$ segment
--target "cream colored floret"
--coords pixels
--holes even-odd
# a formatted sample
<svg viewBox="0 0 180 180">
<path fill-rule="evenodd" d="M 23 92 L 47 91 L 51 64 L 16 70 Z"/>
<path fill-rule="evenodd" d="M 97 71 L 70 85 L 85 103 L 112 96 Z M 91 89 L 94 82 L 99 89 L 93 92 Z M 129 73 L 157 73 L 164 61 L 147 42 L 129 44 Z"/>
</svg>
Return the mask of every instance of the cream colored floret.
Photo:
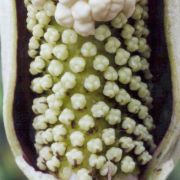
<svg viewBox="0 0 180 180">
<path fill-rule="evenodd" d="M 30 2 L 27 6 L 27 14 L 28 18 L 35 18 L 35 16 L 38 10 L 39 9 L 35 6 L 34 6 L 33 2 L 32 5 Z"/>
<path fill-rule="evenodd" d="M 135 31 L 135 33 L 134 34 L 138 37 L 140 37 L 138 38 L 142 37 L 143 34 L 145 29 L 145 24 L 144 20 L 140 20 L 136 21 L 134 25 Z"/>
<path fill-rule="evenodd" d="M 35 18 L 29 18 L 27 22 L 27 29 L 31 32 L 32 32 L 35 25 L 37 25 L 37 22 Z"/>
<path fill-rule="evenodd" d="M 71 45 L 77 43 L 78 37 L 77 33 L 73 30 L 71 29 L 67 29 L 63 31 L 62 36 L 62 42 L 66 44 L 70 44 Z"/>
<path fill-rule="evenodd" d="M 46 2 L 43 7 L 43 8 L 47 15 L 51 17 L 52 16 L 53 16 L 55 12 L 56 6 L 53 1 L 46 1 Z"/>
<path fill-rule="evenodd" d="M 146 52 L 150 47 L 149 46 L 146 39 L 141 37 L 140 39 L 139 37 L 139 50 L 138 51 L 142 53 Z"/>
<path fill-rule="evenodd" d="M 60 163 L 59 159 L 55 156 L 54 155 L 51 159 L 46 162 L 47 167 L 50 171 L 55 172 L 57 169 L 58 171 L 58 169 L 60 165 Z"/>
<path fill-rule="evenodd" d="M 134 37 L 131 38 L 125 41 L 126 47 L 127 45 L 127 50 L 131 52 L 134 52 L 138 50 L 139 48 L 139 42 L 138 38 Z"/>
<path fill-rule="evenodd" d="M 55 83 L 52 88 L 52 91 L 55 93 L 56 97 L 60 98 L 61 99 L 65 97 L 67 89 L 65 89 L 63 85 L 60 81 L 56 83 Z"/>
<path fill-rule="evenodd" d="M 37 56 L 38 52 L 38 51 L 33 49 L 29 49 L 28 52 L 29 57 L 31 57 L 33 59 Z"/>
<path fill-rule="evenodd" d="M 91 42 L 87 42 L 83 44 L 81 48 L 81 54 L 85 57 L 91 57 L 96 55 L 97 53 L 97 49 L 96 45 Z"/>
<path fill-rule="evenodd" d="M 53 60 L 49 63 L 48 68 L 48 72 L 53 76 L 58 76 L 62 74 L 64 67 L 63 69 L 63 65 L 60 61 L 54 60 Z"/>
<path fill-rule="evenodd" d="M 70 166 L 62 168 L 62 170 L 60 176 L 63 180 L 70 179 L 71 175 L 72 177 L 73 172 L 72 167 L 68 167 Z"/>
<path fill-rule="evenodd" d="M 105 163 L 106 162 L 106 158 L 105 157 L 101 155 L 102 156 L 99 156 L 95 154 L 91 154 L 89 158 L 89 164 L 92 168 L 101 169 Z"/>
<path fill-rule="evenodd" d="M 103 21 L 105 20 L 108 13 L 109 9 L 111 5 L 111 1 L 109 0 L 104 0 L 102 4 L 100 1 L 93 0 L 89 0 L 89 5 L 91 8 L 92 12 L 92 16 L 95 21 Z"/>
<path fill-rule="evenodd" d="M 86 169 L 80 169 L 77 173 L 78 180 L 93 180 L 93 179 L 88 170 Z"/>
<path fill-rule="evenodd" d="M 52 77 L 51 76 L 47 74 L 48 75 L 44 75 L 40 80 L 40 84 L 43 90 L 46 91 L 52 87 L 53 83 Z"/>
<path fill-rule="evenodd" d="M 57 96 L 55 95 L 57 94 L 52 94 L 47 97 L 47 102 L 50 109 L 54 110 L 55 114 L 58 115 L 60 110 L 60 108 L 63 104 L 63 100 Z"/>
<path fill-rule="evenodd" d="M 39 41 L 36 37 L 32 36 L 29 41 L 29 45 L 28 43 L 29 49 L 38 49 L 40 45 Z"/>
<path fill-rule="evenodd" d="M 38 93 L 36 94 L 41 94 L 43 92 L 43 88 L 41 87 L 40 80 L 42 78 L 36 78 L 34 79 L 33 79 L 31 83 L 31 87 L 32 91 Z"/>
<path fill-rule="evenodd" d="M 52 144 L 51 145 L 51 149 L 55 157 L 56 156 L 63 156 L 65 154 L 66 150 L 66 146 L 64 142 L 56 142 Z"/>
<path fill-rule="evenodd" d="M 143 121 L 144 124 L 149 131 L 150 131 L 155 128 L 155 125 L 154 125 L 152 116 L 148 115 Z"/>
<path fill-rule="evenodd" d="M 67 27 L 72 27 L 74 22 L 73 15 L 72 17 L 71 9 L 68 7 L 60 3 L 58 3 L 56 7 L 55 16 L 56 22 L 61 25 Z"/>
<path fill-rule="evenodd" d="M 125 105 L 131 101 L 131 97 L 130 96 L 125 89 L 120 89 L 118 93 L 115 98 L 117 102 L 121 105 Z"/>
<path fill-rule="evenodd" d="M 137 72 L 141 70 L 142 66 L 141 60 L 140 56 L 136 55 L 137 56 L 133 56 L 130 58 L 128 64 L 130 68 L 131 66 L 131 68 L 133 72 Z"/>
<path fill-rule="evenodd" d="M 106 20 L 104 21 L 109 21 L 115 18 L 120 12 L 124 10 L 125 5 L 125 1 L 123 0 L 117 0 L 119 1 L 115 0 L 111 0 L 111 3 L 109 11 L 106 17 Z"/>
<path fill-rule="evenodd" d="M 44 131 L 40 131 L 40 133 L 37 133 L 37 137 L 36 142 L 41 145 L 45 145 L 43 144 L 48 145 L 50 143 L 52 143 L 53 139 L 52 129 L 50 128 Z"/>
<path fill-rule="evenodd" d="M 56 45 L 53 49 L 53 53 L 56 58 L 62 61 L 64 61 L 68 58 L 69 54 L 68 50 L 66 45 L 62 44 L 58 45 Z"/>
<path fill-rule="evenodd" d="M 110 174 L 110 176 L 114 176 L 117 172 L 118 169 L 116 165 L 110 161 L 109 161 L 107 162 L 106 162 L 104 166 L 100 169 L 100 174 L 103 176 L 108 176 L 106 175 Z"/>
<path fill-rule="evenodd" d="M 51 148 L 47 146 L 43 147 L 39 152 L 39 156 L 45 160 L 46 160 L 46 161 L 51 159 L 53 155 L 52 154 Z"/>
<path fill-rule="evenodd" d="M 72 107 L 76 110 L 84 109 L 86 105 L 87 102 L 86 99 L 85 95 L 78 93 L 74 94 L 71 96 L 71 101 Z"/>
<path fill-rule="evenodd" d="M 141 68 L 143 71 L 148 70 L 150 65 L 148 61 L 146 60 L 148 59 L 142 58 L 141 57 L 141 61 L 142 67 Z"/>
<path fill-rule="evenodd" d="M 42 157 L 38 157 L 37 160 L 37 165 L 40 170 L 45 171 L 47 167 L 46 166 L 43 158 Z"/>
<path fill-rule="evenodd" d="M 74 74 L 70 72 L 66 72 L 61 78 L 61 83 L 64 89 L 68 89 L 66 90 L 74 88 L 76 84 L 76 78 Z"/>
<path fill-rule="evenodd" d="M 29 70 L 32 75 L 36 75 L 42 72 L 46 66 L 46 64 L 44 60 L 39 56 L 37 56 L 34 61 L 32 61 L 30 65 L 30 69 Z"/>
<path fill-rule="evenodd" d="M 120 13 L 111 21 L 111 25 L 115 28 L 119 29 L 123 27 L 127 22 L 128 19 L 127 18 L 124 13 Z"/>
<path fill-rule="evenodd" d="M 109 53 L 113 53 L 111 54 L 116 53 L 117 49 L 120 47 L 121 43 L 116 37 L 110 37 L 109 39 L 108 37 L 107 43 L 105 45 L 105 50 Z"/>
<path fill-rule="evenodd" d="M 45 60 L 50 60 L 52 57 L 53 50 L 53 46 L 51 44 L 45 43 L 41 45 L 40 49 L 40 53 L 41 57 Z"/>
<path fill-rule="evenodd" d="M 126 151 L 124 152 L 130 152 L 135 146 L 133 139 L 130 137 L 122 137 L 119 139 L 119 143 L 121 147 Z"/>
<path fill-rule="evenodd" d="M 146 97 L 150 96 L 150 92 L 147 87 L 143 86 L 141 82 L 141 86 L 138 92 L 138 96 L 143 99 L 146 99 Z"/>
<path fill-rule="evenodd" d="M 52 132 L 53 134 L 54 141 L 62 141 L 67 133 L 67 132 L 66 128 L 62 125 L 57 125 L 53 128 Z"/>
<path fill-rule="evenodd" d="M 93 62 L 93 66 L 95 70 L 102 72 L 106 70 L 109 64 L 109 60 L 106 56 L 102 55 L 97 55 L 94 60 Z"/>
<path fill-rule="evenodd" d="M 98 118 L 105 117 L 109 111 L 109 107 L 105 102 L 101 101 L 98 102 L 92 106 L 91 110 L 93 117 Z"/>
<path fill-rule="evenodd" d="M 122 172 L 127 173 L 132 173 L 135 169 L 136 164 L 134 160 L 129 156 L 126 156 L 122 159 L 121 164 L 121 168 Z"/>
<path fill-rule="evenodd" d="M 120 109 L 116 109 L 112 108 L 109 112 L 107 116 L 106 117 L 106 121 L 111 125 L 115 125 L 120 123 L 121 121 L 121 113 Z"/>
<path fill-rule="evenodd" d="M 120 68 L 118 72 L 119 78 L 120 83 L 124 84 L 128 84 L 131 80 L 132 76 L 132 72 L 130 68 L 126 67 L 121 67 L 123 68 Z"/>
<path fill-rule="evenodd" d="M 100 41 L 103 41 L 107 38 L 111 36 L 111 32 L 108 26 L 106 25 L 100 25 L 97 29 L 96 27 L 95 34 L 95 38 Z"/>
<path fill-rule="evenodd" d="M 143 10 L 142 6 L 141 6 L 137 4 L 134 12 L 132 18 L 136 20 L 140 20 L 142 18 Z"/>
<path fill-rule="evenodd" d="M 141 164 L 144 165 L 148 163 L 152 158 L 153 157 L 149 154 L 150 153 L 146 151 L 144 152 L 140 155 L 138 157 L 138 162 L 139 160 Z"/>
<path fill-rule="evenodd" d="M 120 48 L 119 50 L 118 48 L 115 58 L 115 62 L 116 64 L 122 66 L 120 65 L 125 65 L 127 63 L 130 56 L 130 53 L 124 49 Z"/>
<path fill-rule="evenodd" d="M 31 18 L 35 18 L 35 16 L 38 10 L 34 5 L 29 2 L 28 3 L 26 7 L 27 9 L 27 19 Z M 28 1 L 30 0 L 26 0 L 24 1 Z M 26 2 L 25 3 L 26 5 Z"/>
<path fill-rule="evenodd" d="M 104 73 L 104 77 L 105 79 L 110 81 L 114 81 L 118 79 L 118 74 L 116 70 L 113 68 L 115 67 L 109 66 Z"/>
<path fill-rule="evenodd" d="M 44 115 L 38 115 L 40 116 L 36 116 L 33 121 L 33 125 L 32 123 L 34 129 L 38 130 L 42 130 L 47 128 L 47 121 L 46 123 Z"/>
<path fill-rule="evenodd" d="M 149 133 L 147 129 L 144 125 L 138 124 L 140 125 L 137 125 L 134 131 L 134 133 L 137 137 L 138 136 L 139 139 L 142 140 L 140 139 L 145 140 L 148 138 Z"/>
<path fill-rule="evenodd" d="M 85 36 L 94 35 L 95 31 L 95 27 L 94 23 L 90 21 L 91 22 L 87 22 L 75 21 L 74 24 L 74 30 L 79 34 L 83 36 Z"/>
<path fill-rule="evenodd" d="M 143 119 L 142 120 L 146 118 L 149 114 L 148 111 L 148 107 L 147 107 L 143 105 L 141 105 L 138 115 L 139 119 Z"/>
<path fill-rule="evenodd" d="M 79 56 L 75 57 L 74 57 L 70 60 L 69 65 L 72 71 L 72 72 L 76 73 L 80 73 L 80 72 L 84 71 L 86 64 L 86 62 L 84 58 L 82 57 L 77 57 Z"/>
<path fill-rule="evenodd" d="M 137 155 L 143 154 L 141 153 L 145 151 L 145 147 L 143 142 L 141 141 L 137 141 L 133 142 L 135 143 L 134 153 Z"/>
<path fill-rule="evenodd" d="M 129 24 L 125 24 L 127 25 L 124 25 L 122 32 L 121 30 L 121 35 L 124 39 L 128 39 L 132 38 L 133 34 L 135 31 L 135 30 L 133 26 Z"/>
<path fill-rule="evenodd" d="M 36 98 L 33 100 L 33 104 L 32 109 L 35 114 L 43 114 L 48 108 L 47 104 L 47 100 L 46 97 L 38 97 L 40 98 Z"/>
<path fill-rule="evenodd" d="M 100 88 L 101 84 L 99 77 L 95 75 L 92 74 L 90 75 L 89 76 L 85 78 L 84 85 L 85 89 L 86 89 L 90 92 L 96 91 L 96 90 Z"/>
<path fill-rule="evenodd" d="M 38 39 L 42 37 L 43 37 L 44 33 L 44 31 L 42 25 L 38 24 L 37 24 L 33 26 L 32 31 L 33 36 L 37 38 Z"/>
<path fill-rule="evenodd" d="M 76 147 L 80 147 L 83 146 L 85 139 L 84 134 L 83 133 L 79 131 L 76 131 L 72 133 L 71 132 L 70 139 L 72 146 Z"/>
<path fill-rule="evenodd" d="M 82 152 L 76 149 L 71 149 L 73 150 L 68 151 L 66 154 L 67 159 L 69 163 L 73 166 L 80 165 L 83 161 L 84 157 Z"/>
<path fill-rule="evenodd" d="M 135 120 L 132 119 L 128 117 L 125 117 L 122 123 L 122 127 L 126 132 L 128 134 L 132 134 L 133 133 L 136 126 L 136 124 Z"/>
<path fill-rule="evenodd" d="M 48 25 L 50 21 L 50 17 L 48 16 L 47 15 L 44 10 L 42 10 L 38 12 L 37 11 L 36 18 L 39 24 L 43 26 L 43 27 Z"/>
<path fill-rule="evenodd" d="M 61 113 L 59 117 L 60 122 L 68 126 L 71 125 L 72 121 L 74 120 L 75 116 L 72 110 L 71 110 L 67 108 L 65 108 Z"/>
<path fill-rule="evenodd" d="M 98 138 L 94 139 L 90 139 L 92 140 L 88 141 L 87 146 L 88 151 L 92 153 L 97 153 L 102 152 L 103 148 L 102 140 Z"/>
<path fill-rule="evenodd" d="M 49 27 L 48 29 L 47 27 L 47 30 L 44 35 L 45 40 L 49 43 L 55 44 L 53 43 L 55 43 L 59 40 L 60 36 L 60 34 L 57 29 L 53 27 Z"/>
<path fill-rule="evenodd" d="M 119 91 L 119 87 L 115 82 L 107 81 L 104 87 L 103 92 L 104 95 L 110 98 L 114 98 L 118 93 Z"/>
<path fill-rule="evenodd" d="M 106 156 L 109 161 L 118 162 L 121 160 L 122 156 L 122 149 L 115 147 L 110 148 L 106 153 Z"/>
<path fill-rule="evenodd" d="M 35 142 L 40 146 L 44 145 L 43 144 L 42 132 L 44 131 L 38 131 L 37 133 L 36 131 L 35 138 Z"/>
<path fill-rule="evenodd" d="M 71 13 L 72 11 L 72 15 L 75 21 L 86 22 L 88 22 L 92 20 L 91 13 L 91 9 L 89 5 L 86 1 L 78 1 L 72 6 Z"/>
<path fill-rule="evenodd" d="M 58 118 L 56 114 L 55 110 L 49 109 L 47 109 L 45 113 L 45 119 L 47 123 L 51 124 L 55 124 L 58 120 Z"/>
<path fill-rule="evenodd" d="M 139 76 L 133 76 L 131 79 L 131 81 L 129 85 L 129 87 L 132 91 L 136 91 L 140 88 L 141 84 L 141 77 Z"/>
<path fill-rule="evenodd" d="M 79 120 L 78 124 L 81 130 L 88 131 L 95 126 L 95 123 L 93 117 L 92 117 L 89 115 L 85 115 Z"/>
<path fill-rule="evenodd" d="M 134 114 L 137 114 L 139 111 L 141 106 L 141 102 L 139 100 L 135 99 L 131 99 L 131 101 L 128 105 L 128 111 Z"/>
<path fill-rule="evenodd" d="M 105 144 L 105 145 L 109 145 L 107 146 L 114 144 L 116 139 L 116 137 L 115 130 L 112 128 L 107 128 L 109 129 L 104 129 L 102 133 L 102 137 L 103 141 Z"/>
</svg>

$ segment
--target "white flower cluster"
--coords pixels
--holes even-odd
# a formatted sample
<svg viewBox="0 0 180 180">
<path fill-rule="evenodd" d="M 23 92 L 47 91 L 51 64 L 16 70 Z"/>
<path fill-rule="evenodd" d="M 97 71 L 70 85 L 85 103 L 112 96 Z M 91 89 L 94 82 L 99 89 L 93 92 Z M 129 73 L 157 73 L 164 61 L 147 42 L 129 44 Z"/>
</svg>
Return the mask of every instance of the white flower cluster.
<svg viewBox="0 0 180 180">
<path fill-rule="evenodd" d="M 84 36 L 94 35 L 95 33 L 95 23 L 96 21 L 100 21 L 105 22 L 110 21 L 113 19 L 121 12 L 128 18 L 132 16 L 135 10 L 136 1 L 139 1 L 137 0 L 105 0 L 101 1 L 95 0 L 59 0 L 59 2 L 57 5 L 55 13 L 55 18 L 58 24 L 59 24 L 66 27 L 74 27 L 75 31 L 81 35 Z"/>
<path fill-rule="evenodd" d="M 91 169 L 96 169 L 97 173 L 102 176 L 113 176 L 118 172 L 129 173 L 133 173 L 139 165 L 144 165 L 148 163 L 152 157 L 148 151 L 154 149 L 154 144 L 151 131 L 154 127 L 153 119 L 149 113 L 149 109 L 152 99 L 148 85 L 144 82 L 144 78 L 137 72 L 142 71 L 145 77 L 150 75 L 149 65 L 150 48 L 148 44 L 147 38 L 149 31 L 146 25 L 146 21 L 148 14 L 148 8 L 142 4 L 147 4 L 148 0 L 142 0 L 137 4 L 138 0 L 44 0 L 25 0 L 28 13 L 27 22 L 27 28 L 31 32 L 32 36 L 29 41 L 29 55 L 33 60 L 30 65 L 30 73 L 35 76 L 32 82 L 31 87 L 34 92 L 41 95 L 33 100 L 32 109 L 35 115 L 32 125 L 35 131 L 35 147 L 38 155 L 37 160 L 37 165 L 39 169 L 58 176 L 57 178 L 64 179 L 93 180 L 93 174 Z M 96 21 L 112 21 L 107 24 L 101 23 L 95 28 Z M 94 38 L 88 37 L 84 38 L 79 36 L 78 33 L 83 36 L 94 34 Z M 111 30 L 112 27 L 119 30 L 119 36 Z M 132 17 L 133 24 L 127 18 Z M 61 28 L 58 24 L 65 26 Z M 119 136 L 120 131 L 124 133 Z M 54 15 L 57 22 L 54 22 Z M 130 118 L 132 115 L 134 119 Z"/>
</svg>

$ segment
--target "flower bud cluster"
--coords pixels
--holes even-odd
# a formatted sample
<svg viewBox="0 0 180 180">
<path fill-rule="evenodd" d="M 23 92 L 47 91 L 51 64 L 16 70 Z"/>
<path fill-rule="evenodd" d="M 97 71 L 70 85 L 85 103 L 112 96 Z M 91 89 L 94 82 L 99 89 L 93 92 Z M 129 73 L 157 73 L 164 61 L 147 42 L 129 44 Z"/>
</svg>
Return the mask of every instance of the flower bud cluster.
<svg viewBox="0 0 180 180">
<path fill-rule="evenodd" d="M 57 7 L 55 1 L 49 0 L 24 0 L 28 11 L 27 26 L 32 35 L 29 41 L 29 56 L 33 59 L 30 65 L 29 71 L 33 77 L 31 84 L 31 88 L 33 92 L 39 96 L 33 99 L 32 110 L 35 116 L 32 125 L 35 131 L 35 146 L 37 153 L 37 165 L 40 170 L 52 173 L 63 179 L 69 179 L 71 175 L 80 180 L 93 180 L 91 169 L 95 169 L 101 176 L 115 176 L 118 172 L 128 173 L 132 173 L 139 167 L 148 163 L 152 157 L 149 150 L 155 147 L 151 132 L 155 126 L 150 111 L 152 99 L 148 83 L 143 81 L 151 76 L 149 68 L 150 49 L 148 44 L 147 37 L 149 32 L 145 22 L 148 17 L 146 0 L 135 1 L 123 0 L 104 0 L 104 4 L 95 0 L 86 1 L 68 0 L 59 0 Z M 108 23 L 100 22 L 95 29 L 93 21 L 110 21 L 111 27 Z M 94 34 L 92 37 L 83 37 L 77 34 L 79 33 L 83 35 Z M 146 74 L 145 78 L 141 77 L 142 71 Z M 109 3 L 109 9 L 107 9 L 106 3 Z M 127 20 L 131 15 L 131 21 Z M 62 27 L 61 25 L 68 26 L 67 28 Z M 121 4 L 122 10 L 118 9 Z M 73 25 L 75 30 L 71 29 Z"/>
<path fill-rule="evenodd" d="M 80 35 L 85 36 L 94 35 L 95 31 L 95 25 L 96 21 L 99 22 L 105 22 L 110 21 L 116 17 L 120 12 L 123 12 L 126 18 L 128 18 L 132 16 L 134 11 L 135 11 L 136 0 L 130 0 L 132 1 L 126 0 L 105 0 L 101 1 L 93 0 L 86 1 L 76 0 L 59 0 L 58 5 L 57 3 L 55 14 L 55 18 L 58 24 L 62 26 L 69 27 L 73 27 Z M 101 40 L 104 37 L 100 37 Z"/>
</svg>

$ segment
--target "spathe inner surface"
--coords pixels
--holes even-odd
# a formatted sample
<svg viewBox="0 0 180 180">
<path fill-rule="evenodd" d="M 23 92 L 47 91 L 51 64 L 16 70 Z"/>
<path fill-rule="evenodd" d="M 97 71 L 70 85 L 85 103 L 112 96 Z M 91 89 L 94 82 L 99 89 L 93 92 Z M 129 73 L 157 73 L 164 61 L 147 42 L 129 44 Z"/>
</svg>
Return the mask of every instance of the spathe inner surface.
<svg viewBox="0 0 180 180">
<path fill-rule="evenodd" d="M 33 96 L 30 89 L 30 84 L 31 78 L 29 72 L 29 67 L 30 59 L 27 54 L 28 44 L 29 35 L 26 29 L 26 10 L 23 3 L 18 1 L 17 4 L 18 28 L 18 48 L 17 61 L 18 67 L 17 72 L 17 83 L 15 95 L 14 108 L 14 120 L 17 136 L 24 151 L 24 155 L 28 162 L 34 166 L 36 166 L 36 154 L 33 145 L 34 134 L 32 128 L 32 122 L 33 116 L 31 108 Z M 150 39 L 152 46 L 151 45 L 152 50 L 151 67 L 154 77 L 154 87 L 153 91 L 154 101 L 154 109 L 152 110 L 155 121 L 157 126 L 157 130 L 155 132 L 157 139 L 157 143 L 160 142 L 169 124 L 170 119 L 171 115 L 171 108 L 167 112 L 167 107 L 171 107 L 171 86 L 169 65 L 168 60 L 167 51 L 165 43 L 163 21 L 163 8 L 162 1 L 157 1 L 153 0 L 149 2 L 150 4 L 150 24 L 151 34 Z"/>
</svg>

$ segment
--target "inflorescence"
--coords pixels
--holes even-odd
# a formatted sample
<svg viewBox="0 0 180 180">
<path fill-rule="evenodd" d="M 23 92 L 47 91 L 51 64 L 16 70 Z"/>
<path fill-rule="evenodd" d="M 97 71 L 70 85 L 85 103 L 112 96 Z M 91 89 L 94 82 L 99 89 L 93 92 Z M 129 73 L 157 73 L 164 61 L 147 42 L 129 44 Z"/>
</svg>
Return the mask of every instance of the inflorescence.
<svg viewBox="0 0 180 180">
<path fill-rule="evenodd" d="M 149 60 L 151 52 L 147 39 L 149 32 L 147 25 L 148 13 L 147 0 L 141 0 L 137 2 L 132 16 L 128 19 L 125 14 L 121 12 L 109 22 L 100 22 L 96 24 L 94 35 L 87 37 L 83 37 L 76 32 L 73 28 L 67 28 L 60 25 L 56 22 L 55 17 L 57 2 L 52 0 L 39 0 L 39 5 L 37 0 L 25 0 L 27 11 L 27 28 L 32 35 L 29 41 L 29 48 L 28 53 L 32 60 L 29 71 L 33 77 L 31 84 L 31 89 L 37 96 L 33 101 L 32 109 L 34 113 L 33 126 L 35 130 L 35 146 L 38 156 L 37 161 L 37 165 L 40 170 L 55 174 L 62 179 L 68 180 L 74 171 L 80 180 L 92 180 L 94 172 L 100 176 L 115 175 L 122 172 L 127 174 L 134 173 L 137 169 L 146 164 L 150 161 L 152 157 L 151 153 L 155 146 L 151 131 L 154 129 L 153 119 L 150 114 L 150 110 L 152 107 L 152 98 L 149 84 L 152 76 L 149 67 Z"/>
</svg>

